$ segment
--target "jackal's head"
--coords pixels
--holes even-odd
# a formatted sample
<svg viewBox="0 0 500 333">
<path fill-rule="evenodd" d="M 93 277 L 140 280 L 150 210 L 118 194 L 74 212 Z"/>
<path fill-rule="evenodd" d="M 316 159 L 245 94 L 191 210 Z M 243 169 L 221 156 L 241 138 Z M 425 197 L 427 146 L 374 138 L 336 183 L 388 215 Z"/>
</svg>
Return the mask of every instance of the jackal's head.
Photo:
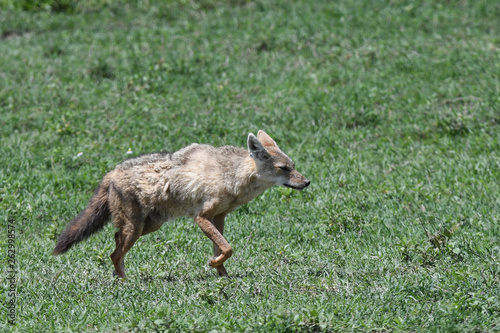
<svg viewBox="0 0 500 333">
<path fill-rule="evenodd" d="M 295 168 L 295 163 L 284 153 L 280 150 L 276 143 L 268 134 L 261 130 L 259 130 L 257 137 L 251 133 L 248 135 L 248 148 L 250 155 L 255 161 L 257 172 L 262 179 L 275 185 L 287 187 L 298 190 L 302 190 L 310 184 L 310 181 L 301 174 Z"/>
</svg>

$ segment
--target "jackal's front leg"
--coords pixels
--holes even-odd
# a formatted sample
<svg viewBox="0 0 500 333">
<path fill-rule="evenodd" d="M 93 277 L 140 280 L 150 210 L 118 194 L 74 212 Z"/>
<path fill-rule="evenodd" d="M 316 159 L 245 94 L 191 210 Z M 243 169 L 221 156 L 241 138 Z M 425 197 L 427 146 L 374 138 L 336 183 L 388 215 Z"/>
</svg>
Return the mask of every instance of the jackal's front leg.
<svg viewBox="0 0 500 333">
<path fill-rule="evenodd" d="M 227 276 L 227 273 L 225 269 L 222 265 L 232 254 L 232 249 L 228 242 L 224 238 L 222 234 L 214 224 L 208 219 L 202 216 L 197 216 L 195 220 L 207 237 L 214 243 L 214 251 L 216 254 L 220 252 L 220 254 L 214 258 L 210 259 L 209 264 L 212 267 L 216 267 L 220 275 Z M 218 249 L 218 251 L 215 247 L 215 245 Z M 220 269 L 217 267 L 221 267 Z M 223 217 L 222 222 L 223 224 Z"/>
<path fill-rule="evenodd" d="M 221 234 L 223 237 L 224 231 L 224 224 L 225 214 L 214 216 L 213 223 L 217 229 Z M 222 265 L 216 267 L 218 275 L 221 276 L 228 276 L 228 274 L 223 264 L 220 264 Z M 222 254 L 222 250 L 219 247 L 214 241 L 213 243 L 214 255 L 214 259 Z"/>
</svg>

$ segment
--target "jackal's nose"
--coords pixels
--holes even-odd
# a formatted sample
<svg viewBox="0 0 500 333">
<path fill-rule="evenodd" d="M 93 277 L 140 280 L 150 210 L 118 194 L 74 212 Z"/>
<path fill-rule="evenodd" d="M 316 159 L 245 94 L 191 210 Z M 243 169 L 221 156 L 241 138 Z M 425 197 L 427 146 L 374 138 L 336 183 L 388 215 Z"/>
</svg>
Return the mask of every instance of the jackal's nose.
<svg viewBox="0 0 500 333">
<path fill-rule="evenodd" d="M 305 187 L 309 186 L 310 184 L 310 180 L 306 180 L 305 183 Z"/>
</svg>

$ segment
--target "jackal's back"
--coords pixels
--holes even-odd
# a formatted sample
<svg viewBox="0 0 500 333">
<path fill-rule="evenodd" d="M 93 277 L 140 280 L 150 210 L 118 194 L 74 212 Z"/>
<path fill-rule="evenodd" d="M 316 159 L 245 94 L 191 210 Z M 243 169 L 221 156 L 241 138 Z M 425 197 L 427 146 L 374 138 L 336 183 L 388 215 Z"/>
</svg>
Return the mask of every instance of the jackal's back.
<svg viewBox="0 0 500 333">
<path fill-rule="evenodd" d="M 233 196 L 240 194 L 234 192 L 241 180 L 248 178 L 246 174 L 251 172 L 252 165 L 246 167 L 244 162 L 248 155 L 247 150 L 230 146 L 216 147 L 203 144 L 193 144 L 173 153 L 158 153 L 142 155 L 123 162 L 106 176 L 120 195 L 129 200 L 136 200 L 145 211 L 145 216 L 149 211 L 165 218 L 174 218 L 180 216 L 194 216 L 211 204 L 216 209 L 222 203 L 234 201 Z M 229 204 L 224 204 L 221 208 L 230 209 Z"/>
</svg>

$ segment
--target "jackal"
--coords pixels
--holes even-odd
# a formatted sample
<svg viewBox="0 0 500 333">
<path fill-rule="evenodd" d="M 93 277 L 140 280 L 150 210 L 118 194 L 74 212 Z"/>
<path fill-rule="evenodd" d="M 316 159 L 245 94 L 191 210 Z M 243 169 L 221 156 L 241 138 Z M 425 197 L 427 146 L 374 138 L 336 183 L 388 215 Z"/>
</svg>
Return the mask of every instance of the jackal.
<svg viewBox="0 0 500 333">
<path fill-rule="evenodd" d="M 86 209 L 70 222 L 60 236 L 53 252 L 55 254 L 65 253 L 72 245 L 83 240 L 102 228 L 111 218 L 118 230 L 115 234 L 116 249 L 110 256 L 115 268 L 113 274 L 125 278 L 124 256 L 132 247 L 139 237 L 158 230 L 165 221 L 182 216 L 191 216 L 209 239 L 213 242 L 214 256 L 209 261 L 209 266 L 215 267 L 220 276 L 228 276 L 223 264 L 232 254 L 232 248 L 223 236 L 224 220 L 227 214 L 261 194 L 267 189 L 275 185 L 301 190 L 309 185 L 310 181 L 296 171 L 294 162 L 281 151 L 273 139 L 263 131 L 259 131 L 257 137 L 250 132 L 247 141 L 248 150 L 230 146 L 224 146 L 217 148 L 204 144 L 192 144 L 173 153 L 153 153 L 126 160 L 104 176 Z"/>
</svg>

